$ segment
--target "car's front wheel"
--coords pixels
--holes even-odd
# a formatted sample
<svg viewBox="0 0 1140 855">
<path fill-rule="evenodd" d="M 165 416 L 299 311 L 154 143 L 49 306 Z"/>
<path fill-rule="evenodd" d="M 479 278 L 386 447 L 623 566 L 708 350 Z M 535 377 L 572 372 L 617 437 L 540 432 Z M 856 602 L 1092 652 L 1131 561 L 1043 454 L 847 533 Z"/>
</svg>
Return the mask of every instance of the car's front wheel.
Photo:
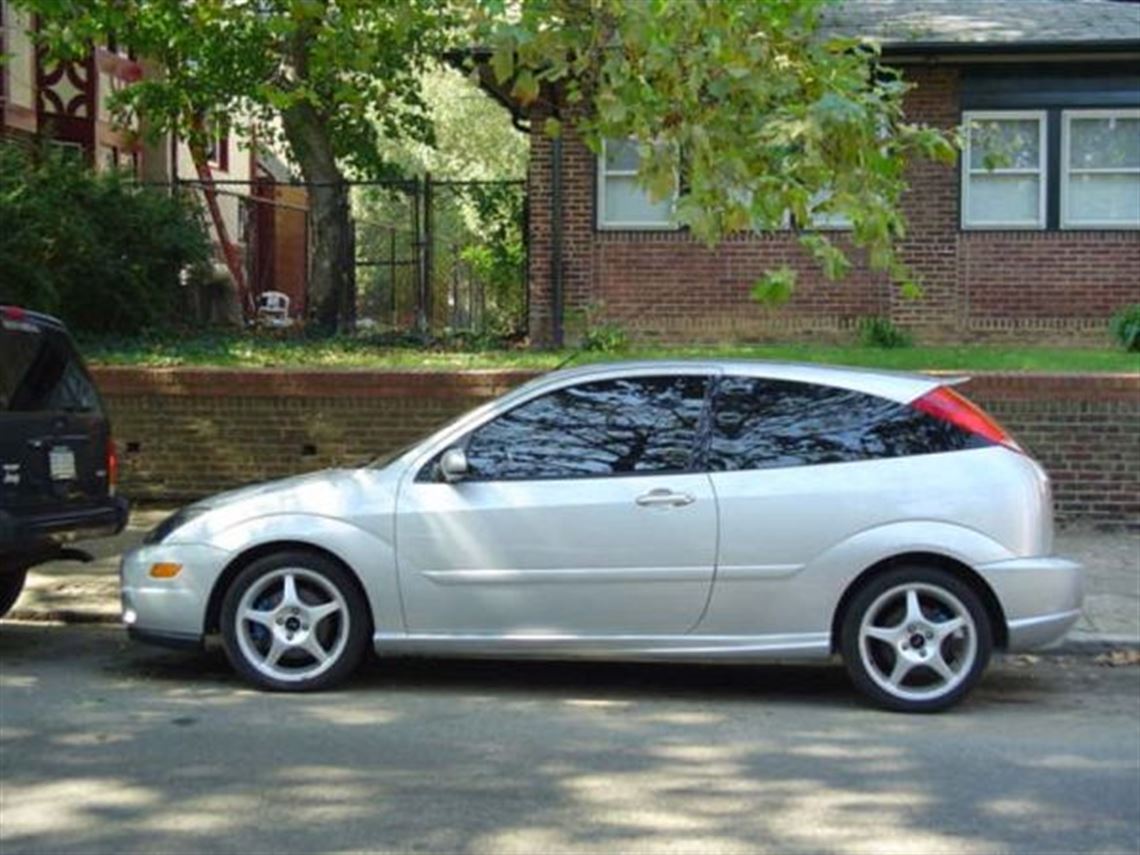
<svg viewBox="0 0 1140 855">
<path fill-rule="evenodd" d="M 987 666 L 992 648 L 992 627 L 987 611 L 977 593 L 960 578 L 941 568 L 924 566 L 898 567 L 873 578 L 857 592 L 846 612 L 841 629 L 841 652 L 851 680 L 866 696 L 879 705 L 892 710 L 910 712 L 934 712 L 948 708 L 961 700 L 978 682 Z"/>
<path fill-rule="evenodd" d="M 17 601 L 24 586 L 27 570 L 15 572 L 0 572 L 0 618 L 8 613 Z"/>
<path fill-rule="evenodd" d="M 365 652 L 371 630 L 366 601 L 348 571 L 328 556 L 291 549 L 258 558 L 237 575 L 224 596 L 221 612 L 221 630 L 224 648 L 232 665 L 243 677 L 261 688 L 285 691 L 307 691 L 328 688 L 343 680 L 355 670 Z"/>
</svg>

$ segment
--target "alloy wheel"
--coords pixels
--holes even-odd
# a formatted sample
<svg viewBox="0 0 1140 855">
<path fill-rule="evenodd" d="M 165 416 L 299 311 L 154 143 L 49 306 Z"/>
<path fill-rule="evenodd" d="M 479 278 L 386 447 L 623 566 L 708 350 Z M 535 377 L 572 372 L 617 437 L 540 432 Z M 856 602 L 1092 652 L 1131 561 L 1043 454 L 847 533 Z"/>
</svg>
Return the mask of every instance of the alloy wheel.
<svg viewBox="0 0 1140 855">
<path fill-rule="evenodd" d="M 242 656 L 255 671 L 271 680 L 289 683 L 312 680 L 332 668 L 341 658 L 349 641 L 352 620 L 348 603 L 339 588 L 321 574 L 302 567 L 281 567 L 266 573 L 252 583 L 239 600 L 233 619 L 236 641 Z"/>
<path fill-rule="evenodd" d="M 970 611 L 957 596 L 939 585 L 923 582 L 910 582 L 892 587 L 878 596 L 864 612 L 858 631 L 859 656 L 866 674 L 879 688 L 894 698 L 908 702 L 935 701 L 954 692 L 971 676 L 978 653 L 978 629 Z"/>
</svg>

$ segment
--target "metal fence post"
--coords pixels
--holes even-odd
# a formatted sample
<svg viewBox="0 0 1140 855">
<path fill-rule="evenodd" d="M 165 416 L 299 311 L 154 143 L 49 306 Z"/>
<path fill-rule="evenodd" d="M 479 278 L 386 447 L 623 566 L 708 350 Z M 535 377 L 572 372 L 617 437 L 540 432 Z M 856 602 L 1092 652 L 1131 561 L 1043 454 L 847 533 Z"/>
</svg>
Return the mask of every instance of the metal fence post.
<svg viewBox="0 0 1140 855">
<path fill-rule="evenodd" d="M 433 323 L 434 248 L 433 197 L 433 183 L 431 173 L 426 172 L 424 182 L 424 250 L 423 301 L 425 321 L 424 333 L 429 332 Z"/>
</svg>

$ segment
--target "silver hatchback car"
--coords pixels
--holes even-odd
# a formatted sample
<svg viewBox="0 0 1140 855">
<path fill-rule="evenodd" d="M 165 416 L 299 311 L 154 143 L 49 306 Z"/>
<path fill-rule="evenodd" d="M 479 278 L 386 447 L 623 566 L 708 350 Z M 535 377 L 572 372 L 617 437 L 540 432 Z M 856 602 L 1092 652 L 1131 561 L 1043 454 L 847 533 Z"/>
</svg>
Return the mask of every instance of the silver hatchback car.
<svg viewBox="0 0 1140 855">
<path fill-rule="evenodd" d="M 259 687 L 305 691 L 332 686 L 355 670 L 370 642 L 378 654 L 753 662 L 841 655 L 855 685 L 882 707 L 929 712 L 955 704 L 978 682 L 994 649 L 1027 649 L 1058 640 L 1077 619 L 1083 598 L 1081 568 L 1052 554 L 1052 499 L 1046 474 L 999 425 L 940 378 L 820 366 L 727 361 L 598 364 L 549 374 L 469 413 L 393 457 L 360 468 L 331 470 L 230 492 L 190 505 L 163 522 L 122 563 L 123 618 L 133 637 L 158 643 L 198 645 L 217 632 L 235 669 Z"/>
</svg>

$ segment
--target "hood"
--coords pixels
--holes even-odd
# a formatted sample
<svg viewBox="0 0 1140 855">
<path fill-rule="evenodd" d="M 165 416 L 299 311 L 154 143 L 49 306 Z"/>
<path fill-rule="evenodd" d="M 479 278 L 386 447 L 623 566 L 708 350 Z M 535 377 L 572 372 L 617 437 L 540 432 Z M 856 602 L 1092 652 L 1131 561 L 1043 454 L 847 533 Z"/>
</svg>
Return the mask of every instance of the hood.
<svg viewBox="0 0 1140 855">
<path fill-rule="evenodd" d="M 394 510 L 399 473 L 391 467 L 380 469 L 364 467 L 356 469 L 329 469 L 223 492 L 195 503 L 183 510 L 183 522 L 169 535 L 172 542 L 208 542 L 222 531 L 263 518 L 284 515 L 304 515 L 335 518 L 358 526 L 367 518 L 390 515 Z"/>
<path fill-rule="evenodd" d="M 340 484 L 358 471 L 354 469 L 326 469 L 258 484 L 254 484 L 222 492 L 193 503 L 193 507 L 211 510 L 223 508 L 234 504 L 251 500 L 264 499 L 272 501 L 273 497 L 288 505 L 310 491 L 306 488 Z"/>
</svg>

